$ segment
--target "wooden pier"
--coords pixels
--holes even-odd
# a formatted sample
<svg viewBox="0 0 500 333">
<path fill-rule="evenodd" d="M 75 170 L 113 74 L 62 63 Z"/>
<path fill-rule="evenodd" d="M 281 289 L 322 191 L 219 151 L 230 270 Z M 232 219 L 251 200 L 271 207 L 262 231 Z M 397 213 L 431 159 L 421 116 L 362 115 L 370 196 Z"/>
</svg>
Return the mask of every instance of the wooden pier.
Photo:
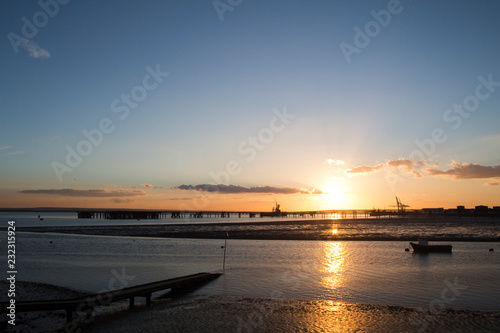
<svg viewBox="0 0 500 333">
<path fill-rule="evenodd" d="M 66 318 L 67 322 L 71 321 L 73 316 L 73 312 L 83 312 L 90 316 L 95 307 L 108 305 L 114 302 L 125 299 L 129 299 L 130 308 L 134 307 L 134 301 L 135 297 L 146 297 L 146 305 L 151 305 L 151 293 L 167 289 L 171 289 L 172 293 L 179 293 L 185 290 L 189 290 L 215 279 L 222 274 L 216 273 L 198 273 L 196 274 L 144 284 L 112 291 L 93 294 L 78 298 L 62 300 L 29 301 L 21 302 L 15 302 L 15 308 L 16 312 L 50 311 L 57 310 L 66 310 Z M 9 313 L 9 303 L 0 303 L 0 313 Z"/>
<path fill-rule="evenodd" d="M 485 206 L 477 206 L 473 209 L 466 209 L 459 205 L 457 209 L 431 208 L 427 208 L 411 210 L 403 209 L 393 210 L 389 209 L 379 210 L 374 209 L 368 210 L 364 209 L 346 210 L 293 211 L 288 212 L 286 211 L 276 210 L 264 212 L 246 211 L 203 211 L 155 210 L 148 211 L 144 210 L 86 210 L 78 211 L 78 218 L 93 219 L 135 219 L 139 220 L 144 219 L 186 219 L 217 218 L 229 218 L 233 217 L 242 218 L 297 218 L 346 219 L 369 218 L 388 218 L 411 217 L 485 217 L 500 218 L 500 206 L 496 206 L 491 209 Z"/>
<path fill-rule="evenodd" d="M 154 210 L 150 211 L 140 210 L 86 210 L 77 212 L 79 219 L 133 219 L 137 220 L 146 219 L 189 219 L 212 218 L 229 218 L 233 217 L 242 218 L 254 218 L 258 217 L 262 218 L 267 217 L 282 218 L 286 217 L 293 218 L 323 218 L 323 219 L 335 217 L 337 219 L 343 219 L 373 216 L 373 211 L 365 210 L 331 210 L 325 211 L 275 212 L 255 212 L 243 211 L 239 212 L 195 211 L 164 211 Z M 395 215 L 394 212 L 385 212 L 379 212 L 379 216 L 388 215 Z"/>
</svg>

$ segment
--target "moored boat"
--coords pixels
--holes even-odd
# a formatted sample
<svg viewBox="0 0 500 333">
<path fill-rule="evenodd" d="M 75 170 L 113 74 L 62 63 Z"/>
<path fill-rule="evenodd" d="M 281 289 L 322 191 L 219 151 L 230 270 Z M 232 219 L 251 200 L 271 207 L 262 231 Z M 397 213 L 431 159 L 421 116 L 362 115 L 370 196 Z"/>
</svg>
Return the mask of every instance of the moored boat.
<svg viewBox="0 0 500 333">
<path fill-rule="evenodd" d="M 452 245 L 429 245 L 427 241 L 423 240 L 421 240 L 417 243 L 410 242 L 410 244 L 415 252 L 422 253 L 430 253 L 434 252 L 443 253 L 451 253 L 452 251 Z"/>
</svg>

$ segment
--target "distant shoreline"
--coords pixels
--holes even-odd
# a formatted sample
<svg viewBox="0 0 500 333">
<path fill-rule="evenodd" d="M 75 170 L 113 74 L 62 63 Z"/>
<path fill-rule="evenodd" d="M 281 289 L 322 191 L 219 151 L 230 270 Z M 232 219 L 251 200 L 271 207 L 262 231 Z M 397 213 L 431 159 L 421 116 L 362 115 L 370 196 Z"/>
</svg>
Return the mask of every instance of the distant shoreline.
<svg viewBox="0 0 500 333">
<path fill-rule="evenodd" d="M 255 222 L 163 224 L 104 225 L 92 226 L 53 226 L 19 227 L 18 232 L 56 233 L 111 236 L 134 237 L 175 238 L 216 239 L 290 240 L 365 241 L 415 241 L 419 238 L 424 237 L 431 241 L 458 241 L 481 242 L 500 242 L 500 236 L 483 237 L 473 236 L 462 236 L 422 234 L 422 232 L 396 236 L 384 234 L 377 234 L 375 229 L 372 233 L 359 234 L 354 232 L 350 234 L 344 233 L 342 228 L 352 224 L 356 226 L 369 224 L 388 225 L 406 223 L 410 225 L 418 224 L 424 232 L 426 224 L 437 223 L 460 223 L 465 224 L 479 222 L 492 223 L 495 228 L 500 227 L 500 223 L 497 219 L 485 218 L 453 219 L 449 218 L 443 219 L 401 218 L 380 218 L 378 219 L 307 220 L 282 220 Z M 337 234 L 331 234 L 334 226 L 340 230 Z M 353 227 L 345 229 L 350 231 Z"/>
</svg>

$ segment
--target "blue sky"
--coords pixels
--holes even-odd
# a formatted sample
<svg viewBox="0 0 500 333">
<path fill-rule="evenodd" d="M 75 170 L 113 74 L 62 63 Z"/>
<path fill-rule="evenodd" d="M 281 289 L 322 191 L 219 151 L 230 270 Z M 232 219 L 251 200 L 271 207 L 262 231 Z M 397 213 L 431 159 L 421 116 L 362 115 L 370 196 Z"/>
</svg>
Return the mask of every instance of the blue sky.
<svg viewBox="0 0 500 333">
<path fill-rule="evenodd" d="M 441 200 L 441 205 L 452 207 L 457 200 L 476 205 L 498 195 L 500 155 L 500 87 L 490 93 L 456 130 L 451 127 L 455 122 L 443 120 L 444 112 L 474 93 L 481 77 L 500 83 L 500 43 L 497 36 L 498 4 L 493 1 L 363 1 L 244 1 L 233 7 L 226 1 L 71 1 L 67 4 L 41 0 L 53 17 L 46 15 L 38 2 L 3 1 L 1 5 L 2 55 L 0 93 L 0 178 L 2 183 L 1 194 L 6 206 L 79 205 L 78 196 L 41 192 L 50 189 L 99 189 L 108 194 L 105 201 L 93 201 L 90 194 L 85 205 L 109 206 L 121 203 L 115 197 L 117 187 L 121 194 L 143 184 L 154 185 L 139 198 L 132 195 L 126 203 L 146 207 L 175 207 L 177 198 L 191 197 L 199 192 L 171 189 L 183 184 L 215 184 L 210 172 L 224 171 L 229 161 L 237 161 L 241 169 L 229 178 L 229 184 L 251 188 L 262 186 L 299 188 L 338 192 L 322 203 L 320 208 L 350 206 L 364 208 L 385 205 L 397 193 L 416 207 Z M 57 177 L 52 163 L 64 164 L 68 145 L 76 150 L 79 142 L 86 139 L 82 132 L 98 128 L 102 119 L 110 119 L 113 128 L 72 171 Z M 275 115 L 272 110 L 284 110 L 295 117 L 249 162 L 237 147 L 266 128 Z M 441 128 L 448 139 L 436 144 L 432 154 L 424 154 L 425 168 L 451 173 L 423 172 L 419 178 L 412 173 L 413 163 L 391 170 L 387 161 L 411 159 L 410 153 L 418 148 L 414 141 L 428 139 L 435 128 Z M 112 109 L 112 102 L 142 85 L 149 68 L 168 74 L 156 85 L 122 121 Z M 386 12 L 393 8 L 390 20 L 371 35 L 370 42 L 347 60 L 340 46 L 342 42 L 355 46 L 356 27 L 366 33 L 366 25 L 376 21 L 372 13 Z M 41 25 L 16 52 L 8 33 L 24 38 L 23 19 Z M 315 202 L 322 196 L 301 194 L 298 198 L 284 195 L 280 200 L 299 207 L 299 200 Z M 223 200 L 248 200 L 245 196 L 226 197 L 212 197 L 213 207 L 221 207 Z M 374 167 L 381 164 L 386 166 L 358 174 L 344 172 L 362 166 Z M 404 179 L 395 185 L 386 180 L 395 172 Z M 445 187 L 464 196 L 443 198 Z M 251 197 L 256 202 L 269 202 L 269 195 Z M 344 161 L 339 165 L 328 164 L 328 159 Z M 220 8 L 233 9 L 218 14 L 214 3 Z M 38 194 L 19 193 L 28 190 L 41 190 Z M 475 164 L 480 174 L 469 174 Z"/>
</svg>

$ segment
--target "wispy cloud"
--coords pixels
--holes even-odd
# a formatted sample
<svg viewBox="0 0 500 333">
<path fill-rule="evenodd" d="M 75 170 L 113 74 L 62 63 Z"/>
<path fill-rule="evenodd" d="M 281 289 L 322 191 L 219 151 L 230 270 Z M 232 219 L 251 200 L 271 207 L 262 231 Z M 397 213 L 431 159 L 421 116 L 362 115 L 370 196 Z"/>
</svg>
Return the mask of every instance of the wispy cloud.
<svg viewBox="0 0 500 333">
<path fill-rule="evenodd" d="M 14 152 L 9 152 L 5 154 L 7 155 L 17 155 L 24 154 L 24 151 L 12 151 Z"/>
<path fill-rule="evenodd" d="M 331 159 L 327 159 L 327 163 L 330 165 L 343 165 L 346 163 L 342 160 L 337 160 Z"/>
<path fill-rule="evenodd" d="M 217 185 L 211 184 L 187 185 L 184 184 L 174 188 L 181 190 L 191 190 L 209 192 L 214 192 L 226 194 L 251 193 L 257 193 L 261 194 L 265 193 L 278 194 L 319 194 L 323 193 L 321 190 L 315 189 L 310 190 L 301 188 L 281 187 L 266 186 L 250 187 L 245 187 L 237 185 L 227 185 L 221 184 Z"/>
<path fill-rule="evenodd" d="M 136 187 L 138 187 L 139 188 L 152 189 L 156 189 L 159 187 L 151 184 L 142 184 Z"/>
<path fill-rule="evenodd" d="M 86 190 L 70 189 L 38 189 L 34 190 L 23 190 L 19 193 L 30 194 L 55 195 L 59 196 L 80 197 L 121 197 L 142 196 L 147 194 L 143 191 L 135 190 L 131 191 L 127 191 L 123 190 L 119 191 L 111 191 L 103 189 L 90 189 Z"/>
<path fill-rule="evenodd" d="M 396 160 L 390 160 L 385 163 L 389 167 L 399 169 L 400 167 L 404 170 L 409 173 L 413 173 L 414 175 L 418 177 L 422 177 L 422 174 L 415 168 L 428 165 L 428 163 L 424 161 L 415 161 L 407 159 L 398 159 Z"/>
<path fill-rule="evenodd" d="M 429 165 L 424 161 L 415 161 L 407 159 L 396 159 L 394 160 L 389 160 L 384 163 L 381 163 L 373 166 L 365 165 L 352 168 L 345 171 L 345 173 L 349 175 L 364 174 L 372 173 L 381 170 L 385 168 L 390 169 L 398 173 L 400 169 L 406 172 L 411 173 L 418 177 L 422 177 L 422 173 L 417 169 L 420 167 Z"/>
<path fill-rule="evenodd" d="M 356 174 L 363 174 L 375 172 L 383 168 L 383 164 L 379 164 L 375 166 L 361 166 L 355 167 L 351 169 L 346 170 L 345 173 L 349 175 Z"/>
<path fill-rule="evenodd" d="M 472 179 L 500 179 L 500 165 L 496 166 L 483 166 L 478 164 L 451 162 L 452 169 L 444 170 L 437 169 L 437 164 L 432 167 L 429 167 L 429 163 L 425 161 L 415 161 L 407 159 L 398 159 L 396 160 L 389 160 L 384 163 L 378 164 L 374 166 L 369 166 L 365 165 L 352 168 L 345 171 L 346 174 L 351 175 L 372 173 L 384 169 L 395 170 L 395 172 L 403 171 L 415 175 L 416 177 L 433 176 L 447 177 L 455 180 Z M 498 183 L 494 182 L 487 185 L 497 185 Z M 423 167 L 428 167 L 427 169 L 422 170 Z"/>
<path fill-rule="evenodd" d="M 142 184 L 140 185 L 131 185 L 133 186 L 125 185 L 107 185 L 103 187 L 104 190 L 109 191 L 129 191 L 139 189 L 148 190 L 161 189 L 162 187 L 157 186 L 150 184 Z"/>
<path fill-rule="evenodd" d="M 130 203 L 136 201 L 132 199 L 124 199 L 118 198 L 114 198 L 110 200 L 112 200 L 112 202 L 117 203 Z"/>
<path fill-rule="evenodd" d="M 9 150 L 14 146 L 10 146 L 0 145 L 0 153 L 1 151 L 3 156 L 4 155 L 17 155 L 22 154 L 25 152 L 23 151 L 13 151 Z M 4 151 L 6 151 L 7 152 L 2 152 Z"/>
<path fill-rule="evenodd" d="M 21 44 L 19 45 L 28 51 L 30 56 L 34 58 L 49 58 L 51 57 L 50 53 L 46 50 L 42 48 L 32 41 L 28 41 Z"/>
<path fill-rule="evenodd" d="M 500 165 L 496 166 L 483 166 L 478 164 L 464 163 L 453 162 L 451 165 L 453 168 L 446 170 L 431 169 L 431 168 L 425 170 L 429 175 L 434 176 L 438 176 L 449 177 L 456 180 L 473 179 L 477 179 L 500 178 Z"/>
</svg>

